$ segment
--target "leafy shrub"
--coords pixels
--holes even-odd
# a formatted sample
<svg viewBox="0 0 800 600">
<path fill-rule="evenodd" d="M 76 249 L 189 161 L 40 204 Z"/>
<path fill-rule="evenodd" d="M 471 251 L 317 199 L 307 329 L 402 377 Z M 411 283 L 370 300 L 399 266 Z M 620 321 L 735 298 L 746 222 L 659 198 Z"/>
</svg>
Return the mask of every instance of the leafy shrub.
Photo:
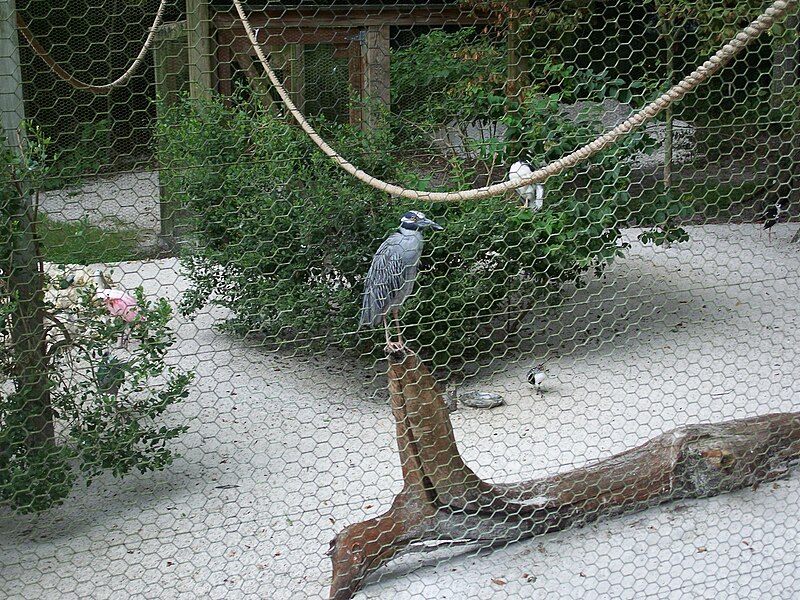
<svg viewBox="0 0 800 600">
<path fill-rule="evenodd" d="M 54 325 L 50 330 L 49 401 L 56 419 L 57 438 L 32 444 L 30 428 L 31 406 L 26 387 L 18 384 L 14 392 L 0 394 L 0 500 L 22 512 L 41 511 L 61 503 L 70 492 L 80 472 L 87 484 L 107 470 L 117 478 L 134 471 L 161 470 L 173 462 L 176 453 L 168 444 L 188 428 L 184 425 L 165 425 L 160 419 L 167 409 L 187 396 L 192 375 L 165 364 L 166 353 L 174 343 L 174 336 L 167 324 L 173 314 L 166 300 L 147 302 L 140 288 L 136 293 L 141 319 L 128 326 L 119 317 L 109 320 L 107 310 L 93 300 L 94 287 L 88 286 L 74 305 L 59 308 L 48 302 L 45 308 L 69 330 L 69 338 L 62 337 Z M 126 327 L 131 327 L 131 343 L 128 350 L 110 350 Z M 13 378 L 14 362 L 3 361 L 1 376 Z M 11 346 L 11 340 L 0 334 L 0 344 Z M 9 347 L 7 357 L 14 358 L 13 348 Z M 108 382 L 110 365 L 113 380 Z M 48 285 L 58 285 L 57 281 L 48 281 Z"/>
<path fill-rule="evenodd" d="M 165 468 L 176 456 L 169 442 L 187 429 L 184 425 L 165 425 L 160 418 L 169 407 L 185 398 L 192 375 L 166 364 L 166 354 L 176 339 L 168 324 L 173 312 L 164 298 L 150 303 L 140 289 L 135 292 L 139 316 L 131 324 L 111 315 L 95 300 L 93 284 L 70 285 L 64 274 L 45 269 L 43 260 L 42 217 L 37 205 L 38 192 L 48 169 L 48 140 L 31 128 L 28 144 L 17 152 L 4 148 L 0 157 L 0 358 L 0 501 L 22 512 L 42 511 L 64 501 L 80 474 L 88 483 L 106 470 L 119 478 L 136 469 L 141 472 Z M 127 350 L 111 350 L 117 340 L 128 331 L 132 342 Z"/>
<path fill-rule="evenodd" d="M 162 112 L 159 128 L 159 157 L 167 192 L 191 210 L 194 236 L 183 262 L 192 285 L 181 308 L 190 314 L 210 302 L 231 309 L 232 316 L 223 326 L 240 334 L 257 334 L 270 344 L 310 347 L 332 344 L 360 344 L 367 351 L 381 348 L 382 331 L 355 334 L 365 275 L 377 246 L 398 224 L 399 216 L 409 208 L 421 209 L 445 226 L 445 231 L 428 235 L 418 290 L 402 311 L 407 339 L 416 341 L 437 367 L 449 364 L 454 358 L 474 356 L 492 347 L 484 327 L 499 318 L 517 319 L 535 299 L 550 299 L 565 283 L 582 283 L 585 272 L 600 271 L 622 251 L 621 228 L 630 220 L 663 228 L 663 241 L 681 235 L 668 224 L 673 208 L 648 212 L 632 207 L 624 158 L 647 147 L 644 135 L 634 136 L 594 159 L 584 172 L 582 187 L 576 186 L 570 173 L 549 180 L 545 211 L 521 211 L 517 198 L 498 197 L 472 202 L 433 205 L 390 198 L 353 179 L 320 154 L 303 132 L 278 115 L 244 111 L 214 99 L 206 101 L 185 101 Z M 532 94 L 525 104 L 500 112 L 507 127 L 519 131 L 507 140 L 496 140 L 506 157 L 526 143 L 534 159 L 556 157 L 592 139 L 601 127 L 593 114 L 575 123 L 560 113 L 556 99 Z M 365 131 L 322 123 L 325 137 L 368 173 L 391 180 L 425 186 L 426 175 L 404 161 L 386 127 Z M 466 184 L 470 166 L 456 156 L 451 158 L 448 187 Z"/>
<path fill-rule="evenodd" d="M 231 309 L 235 317 L 225 326 L 242 334 L 259 333 L 272 339 L 302 343 L 300 339 L 325 333 L 339 338 L 357 322 L 359 285 L 368 267 L 376 242 L 399 216 L 397 204 L 386 200 L 385 195 L 353 180 L 320 155 L 302 132 L 271 114 L 249 114 L 214 100 L 196 103 L 187 100 L 166 110 L 159 124 L 160 159 L 166 190 L 191 213 L 195 243 L 183 262 L 193 286 L 184 298 L 182 309 L 189 314 L 210 301 Z M 338 143 L 346 143 L 351 156 L 360 157 L 362 168 L 380 176 L 391 176 L 394 168 L 391 156 L 382 150 L 387 143 L 380 131 L 363 133 L 331 124 L 326 133 Z"/>
<path fill-rule="evenodd" d="M 427 123 L 444 124 L 451 121 L 472 122 L 491 119 L 502 111 L 505 57 L 500 46 L 491 38 L 477 35 L 474 28 L 465 28 L 453 33 L 436 30 L 417 38 L 410 46 L 392 52 L 392 104 L 398 112 L 403 113 L 409 121 L 418 125 Z"/>
</svg>

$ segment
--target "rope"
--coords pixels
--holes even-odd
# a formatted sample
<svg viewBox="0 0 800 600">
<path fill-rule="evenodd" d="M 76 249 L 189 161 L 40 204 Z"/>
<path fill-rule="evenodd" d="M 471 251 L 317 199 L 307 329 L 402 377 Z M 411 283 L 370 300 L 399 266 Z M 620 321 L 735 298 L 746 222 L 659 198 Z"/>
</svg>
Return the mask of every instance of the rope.
<svg viewBox="0 0 800 600">
<path fill-rule="evenodd" d="M 301 127 L 321 150 L 344 170 L 364 183 L 389 194 L 404 198 L 434 202 L 446 202 L 485 198 L 527 185 L 540 182 L 578 164 L 610 146 L 623 136 L 635 130 L 702 84 L 726 65 L 750 43 L 779 20 L 796 0 L 777 0 L 751 23 L 724 45 L 710 58 L 668 91 L 623 122 L 577 150 L 535 171 L 527 178 L 499 183 L 483 187 L 451 192 L 431 192 L 406 188 L 383 181 L 354 166 L 325 142 L 296 107 L 269 65 L 245 14 L 240 0 L 232 0 L 247 34 L 266 73 L 289 111 Z"/>
<path fill-rule="evenodd" d="M 17 12 L 16 19 L 17 27 L 33 50 L 50 68 L 56 75 L 76 89 L 81 89 L 96 94 L 105 94 L 116 88 L 125 84 L 141 64 L 152 43 L 160 24 L 167 4 L 167 0 L 161 1 L 152 26 L 141 50 L 130 67 L 118 78 L 112 82 L 104 85 L 94 85 L 83 82 L 63 69 L 50 55 L 37 40 L 20 14 Z"/>
</svg>

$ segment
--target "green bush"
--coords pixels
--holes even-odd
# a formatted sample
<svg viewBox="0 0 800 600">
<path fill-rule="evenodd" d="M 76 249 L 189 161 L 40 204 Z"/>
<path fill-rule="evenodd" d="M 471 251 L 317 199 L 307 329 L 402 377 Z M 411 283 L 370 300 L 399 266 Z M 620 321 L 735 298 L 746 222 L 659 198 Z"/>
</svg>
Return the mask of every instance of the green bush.
<svg viewBox="0 0 800 600">
<path fill-rule="evenodd" d="M 27 144 L 15 150 L 0 147 L 0 502 L 22 512 L 42 511 L 64 501 L 80 474 L 87 483 L 106 471 L 119 478 L 136 469 L 141 472 L 165 468 L 176 456 L 169 442 L 186 430 L 184 424 L 165 424 L 161 418 L 169 407 L 185 398 L 193 375 L 167 365 L 166 356 L 176 337 L 168 324 L 173 314 L 167 300 L 147 301 L 141 289 L 135 291 L 138 317 L 129 323 L 110 315 L 108 309 L 96 300 L 93 285 L 66 279 L 74 273 L 55 273 L 44 265 L 43 215 L 38 209 L 39 191 L 49 169 L 48 142 L 38 129 L 27 127 Z M 112 349 L 125 333 L 133 340 L 127 350 Z"/>
<path fill-rule="evenodd" d="M 390 198 L 355 180 L 321 155 L 303 132 L 278 115 L 241 110 L 216 99 L 197 102 L 187 100 L 163 111 L 159 129 L 159 158 L 167 193 L 190 210 L 194 235 L 183 260 L 191 285 L 181 308 L 190 314 L 210 302 L 232 310 L 224 328 L 243 335 L 256 334 L 269 344 L 311 348 L 333 344 L 358 345 L 365 351 L 380 351 L 383 331 L 357 332 L 364 278 L 376 248 L 397 227 L 400 215 L 412 208 L 421 209 L 445 226 L 445 231 L 428 235 L 417 292 L 405 305 L 402 318 L 407 337 L 440 367 L 455 359 L 473 357 L 493 347 L 486 337 L 486 325 L 518 319 L 534 300 L 549 300 L 565 283 L 582 283 L 585 272 L 599 272 L 623 251 L 621 228 L 629 221 L 658 226 L 653 239 L 662 242 L 682 235 L 668 224 L 675 209 L 667 200 L 663 211 L 632 207 L 624 158 L 646 147 L 646 138 L 637 135 L 595 159 L 584 171 L 585 186 L 567 185 L 568 174 L 549 180 L 546 209 L 537 213 L 520 209 L 517 197 L 496 197 L 474 202 L 430 204 Z M 514 143 L 522 144 L 527 134 L 534 156 L 544 159 L 578 147 L 596 135 L 600 124 L 591 116 L 576 124 L 559 114 L 554 99 L 532 96 L 530 103 L 502 116 L 521 132 Z M 324 138 L 367 172 L 382 178 L 421 185 L 428 179 L 404 160 L 385 126 L 364 133 L 351 127 L 322 124 Z M 463 178 L 470 165 L 452 156 L 449 186 L 466 184 Z M 532 137 L 546 128 L 548 137 L 537 147 Z M 512 142 L 497 140 L 508 156 Z"/>
<path fill-rule="evenodd" d="M 231 309 L 235 316 L 225 326 L 241 334 L 259 333 L 277 341 L 301 342 L 311 336 L 328 335 L 337 339 L 354 328 L 360 303 L 355 300 L 376 242 L 404 210 L 367 186 L 358 184 L 325 159 L 312 146 L 304 134 L 281 119 L 267 114 L 248 114 L 214 101 L 195 103 L 188 101 L 167 109 L 159 125 L 160 159 L 166 190 L 191 213 L 194 244 L 183 262 L 193 286 L 184 298 L 182 309 L 189 314 L 210 301 Z M 332 125 L 325 134 L 347 144 L 350 155 L 361 159 L 362 167 L 379 176 L 392 176 L 392 157 L 374 147 L 384 143 L 379 132 L 364 134 Z"/>
<path fill-rule="evenodd" d="M 183 424 L 167 425 L 161 419 L 169 407 L 187 397 L 193 374 L 165 365 L 166 354 L 176 338 L 168 326 L 172 311 L 165 299 L 148 302 L 140 289 L 136 293 L 141 319 L 128 326 L 119 317 L 109 320 L 107 310 L 93 300 L 93 288 L 87 287 L 76 302 L 67 308 L 45 303 L 47 311 L 68 329 L 69 338 L 60 337 L 60 328 L 50 325 L 48 380 L 49 404 L 54 415 L 56 438 L 47 440 L 31 434 L 32 406 L 40 404 L 41 398 L 33 398 L 12 362 L 3 360 L 0 382 L 7 378 L 16 380 L 15 392 L 0 394 L 0 501 L 22 512 L 42 511 L 65 501 L 80 473 L 88 484 L 106 471 L 119 478 L 133 471 L 162 470 L 174 461 L 176 453 L 169 443 L 188 429 Z M 131 329 L 131 343 L 128 350 L 111 349 L 126 327 Z M 0 332 L 0 342 L 9 360 L 16 356 L 11 339 Z M 6 302 L 0 308 L 0 320 L 7 323 L 11 318 L 11 306 Z M 113 381 L 106 382 L 109 360 L 114 362 Z"/>
</svg>

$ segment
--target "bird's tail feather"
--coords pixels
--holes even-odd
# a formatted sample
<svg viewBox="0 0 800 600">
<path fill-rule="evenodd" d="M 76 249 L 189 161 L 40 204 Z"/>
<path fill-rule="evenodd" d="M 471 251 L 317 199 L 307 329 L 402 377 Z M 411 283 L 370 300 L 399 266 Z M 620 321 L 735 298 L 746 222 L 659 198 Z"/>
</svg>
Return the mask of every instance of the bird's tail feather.
<svg viewBox="0 0 800 600">
<path fill-rule="evenodd" d="M 374 300 L 365 296 L 360 314 L 359 328 L 368 327 L 378 327 L 382 321 L 382 315 Z"/>
</svg>

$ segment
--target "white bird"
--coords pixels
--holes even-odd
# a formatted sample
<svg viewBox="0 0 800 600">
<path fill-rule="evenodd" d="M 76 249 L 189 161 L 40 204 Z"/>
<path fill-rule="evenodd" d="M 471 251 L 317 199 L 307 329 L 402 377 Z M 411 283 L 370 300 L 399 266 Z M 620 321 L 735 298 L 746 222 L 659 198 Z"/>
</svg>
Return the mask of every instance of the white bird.
<svg viewBox="0 0 800 600">
<path fill-rule="evenodd" d="M 541 387 L 546 377 L 547 370 L 544 363 L 542 363 L 534 366 L 528 371 L 527 378 L 530 384 L 534 386 L 539 392 L 541 395 Z"/>
<path fill-rule="evenodd" d="M 543 206 L 544 194 L 544 185 L 540 183 L 536 183 L 520 187 L 515 190 L 523 200 L 525 208 L 531 208 L 536 211 L 541 210 Z M 508 181 L 516 181 L 530 177 L 533 173 L 532 167 L 529 163 L 521 161 L 516 161 L 509 170 L 508 175 Z"/>
</svg>

